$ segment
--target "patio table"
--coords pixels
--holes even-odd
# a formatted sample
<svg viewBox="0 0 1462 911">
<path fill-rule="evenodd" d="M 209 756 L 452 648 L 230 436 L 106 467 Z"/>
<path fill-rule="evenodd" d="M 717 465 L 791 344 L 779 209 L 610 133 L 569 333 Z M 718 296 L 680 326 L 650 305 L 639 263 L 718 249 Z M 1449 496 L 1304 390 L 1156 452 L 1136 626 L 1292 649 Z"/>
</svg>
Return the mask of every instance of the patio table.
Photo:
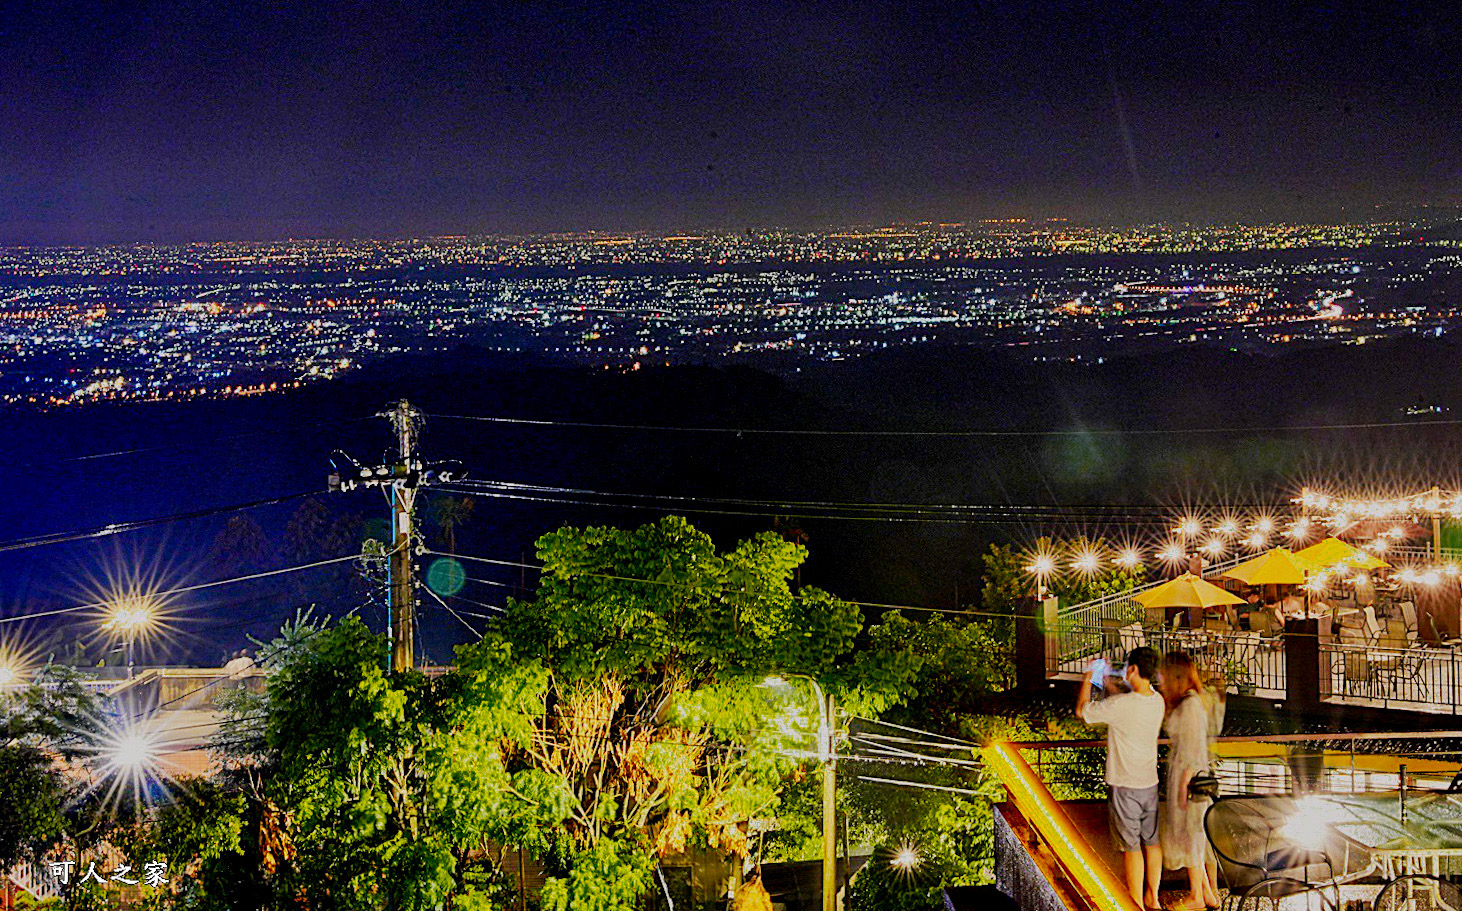
<svg viewBox="0 0 1462 911">
<path fill-rule="evenodd" d="M 1341 818 L 1328 824 L 1348 848 L 1363 852 L 1370 857 L 1372 865 L 1388 880 L 1407 874 L 1445 876 L 1462 874 L 1462 802 L 1461 795 L 1408 792 L 1406 821 L 1401 821 L 1399 792 L 1328 796 L 1326 801 L 1338 807 Z"/>
</svg>

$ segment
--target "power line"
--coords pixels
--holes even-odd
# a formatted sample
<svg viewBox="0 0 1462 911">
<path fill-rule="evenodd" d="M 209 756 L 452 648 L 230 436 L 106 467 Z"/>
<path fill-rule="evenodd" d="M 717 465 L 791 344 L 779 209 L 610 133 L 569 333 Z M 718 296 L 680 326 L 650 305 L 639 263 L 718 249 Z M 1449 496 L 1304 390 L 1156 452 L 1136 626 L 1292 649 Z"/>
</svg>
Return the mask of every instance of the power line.
<svg viewBox="0 0 1462 911">
<path fill-rule="evenodd" d="M 1280 432 L 1316 432 L 1462 425 L 1462 419 L 1324 424 L 1179 428 L 1148 428 L 1128 429 L 1106 428 L 1052 430 L 880 430 L 728 427 L 652 425 L 466 415 L 432 414 L 432 418 L 500 424 L 596 430 L 778 436 L 901 438 L 1032 438 L 1086 436 L 1144 436 L 1275 433 Z"/>
<path fill-rule="evenodd" d="M 180 521 L 188 521 L 300 500 L 317 495 L 317 490 L 279 496 L 225 506 L 215 507 L 127 522 L 110 524 L 77 531 L 48 533 L 0 543 L 0 553 L 16 551 L 52 544 L 105 537 Z"/>
<path fill-rule="evenodd" d="M 359 559 L 359 555 L 351 555 L 328 559 L 291 567 L 257 572 L 252 574 L 149 593 L 150 597 L 161 598 L 242 582 L 281 575 Z M 0 617 L 0 623 L 8 623 L 37 618 L 70 613 L 78 611 L 104 608 L 110 605 L 111 601 L 100 601 L 44 611 Z"/>
<path fill-rule="evenodd" d="M 478 487 L 515 492 L 527 492 L 672 501 L 688 501 L 735 505 L 774 506 L 781 508 L 849 509 L 903 511 L 947 510 L 959 512 L 986 513 L 1034 514 L 1042 516 L 1053 514 L 1088 513 L 1095 515 L 1110 512 L 1123 514 L 1140 513 L 1155 513 L 1165 518 L 1173 513 L 1173 508 L 1162 504 L 1079 504 L 1075 505 L 1035 504 L 999 504 L 917 503 L 867 501 L 811 501 L 655 494 L 619 492 L 502 481 L 463 479 L 453 483 L 461 486 Z M 1227 508 L 1238 510 L 1280 508 L 1275 504 L 1229 504 Z"/>
<path fill-rule="evenodd" d="M 192 438 L 161 444 L 90 453 L 27 463 L 20 467 L 37 467 L 62 463 L 93 461 L 124 456 L 196 447 L 214 443 L 264 436 L 276 438 L 283 432 L 301 432 L 329 426 L 338 426 L 372 420 L 371 416 L 325 420 L 291 425 L 286 427 L 228 434 L 205 438 Z"/>
<path fill-rule="evenodd" d="M 773 517 L 791 514 L 820 519 L 852 521 L 990 525 L 1026 524 L 1039 522 L 1072 521 L 1084 518 L 1055 506 L 1048 514 L 1020 514 L 977 516 L 904 515 L 860 514 L 829 512 L 817 513 L 788 504 L 764 501 L 765 508 L 727 509 L 697 506 L 693 497 L 675 508 L 688 513 L 750 517 Z M 454 485 L 438 489 L 477 496 L 535 502 L 664 512 L 668 507 L 639 503 L 619 503 L 570 497 L 552 497 Z M 1149 520 L 1103 516 L 1099 520 L 1095 517 L 1085 517 L 1111 525 L 1119 525 L 1149 527 L 1159 520 L 1155 517 Z"/>
</svg>

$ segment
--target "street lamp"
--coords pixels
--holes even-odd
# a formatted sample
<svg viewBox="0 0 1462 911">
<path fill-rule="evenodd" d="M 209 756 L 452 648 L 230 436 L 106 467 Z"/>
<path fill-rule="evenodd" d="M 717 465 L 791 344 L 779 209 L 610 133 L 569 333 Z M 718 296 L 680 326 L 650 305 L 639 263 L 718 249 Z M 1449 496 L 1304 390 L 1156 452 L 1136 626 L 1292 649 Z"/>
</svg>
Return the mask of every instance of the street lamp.
<svg viewBox="0 0 1462 911">
<path fill-rule="evenodd" d="M 822 771 L 822 836 L 822 911 L 836 911 L 837 872 L 836 867 L 835 767 L 834 732 L 835 705 L 831 696 L 825 694 L 817 680 L 805 674 L 788 675 L 804 679 L 811 683 L 819 705 L 818 756 Z M 787 679 L 780 676 L 773 676 L 766 679 L 767 686 L 777 687 L 789 685 Z"/>
<path fill-rule="evenodd" d="M 153 624 L 153 611 L 145 599 L 129 598 L 115 605 L 106 625 L 125 637 L 128 672 L 128 680 L 134 676 L 134 653 L 135 641 L 139 633 L 145 632 Z"/>
</svg>

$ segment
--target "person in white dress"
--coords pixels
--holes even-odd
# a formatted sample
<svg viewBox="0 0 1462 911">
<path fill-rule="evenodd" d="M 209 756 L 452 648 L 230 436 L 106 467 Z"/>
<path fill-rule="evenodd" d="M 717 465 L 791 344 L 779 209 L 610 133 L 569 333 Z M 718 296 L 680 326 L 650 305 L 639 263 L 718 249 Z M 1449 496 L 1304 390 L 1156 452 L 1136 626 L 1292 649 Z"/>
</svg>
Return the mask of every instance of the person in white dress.
<svg viewBox="0 0 1462 911">
<path fill-rule="evenodd" d="M 1204 827 L 1204 816 L 1211 801 L 1205 797 L 1189 797 L 1188 786 L 1194 775 L 1210 771 L 1210 746 L 1212 713 L 1220 710 L 1205 689 L 1191 657 L 1183 652 L 1171 652 L 1165 658 L 1160 685 L 1168 708 L 1164 723 L 1168 737 L 1168 795 L 1160 820 L 1160 836 L 1164 865 L 1168 869 L 1186 869 L 1191 893 L 1184 903 L 1172 906 L 1173 911 L 1195 911 L 1219 907 L 1216 861 L 1209 846 Z"/>
</svg>

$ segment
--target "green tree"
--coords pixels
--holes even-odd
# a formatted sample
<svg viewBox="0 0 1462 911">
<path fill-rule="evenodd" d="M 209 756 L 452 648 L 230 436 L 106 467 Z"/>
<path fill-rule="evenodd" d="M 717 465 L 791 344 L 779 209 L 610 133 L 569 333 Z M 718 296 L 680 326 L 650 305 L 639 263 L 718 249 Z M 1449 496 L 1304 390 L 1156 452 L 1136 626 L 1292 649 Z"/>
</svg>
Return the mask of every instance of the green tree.
<svg viewBox="0 0 1462 911">
<path fill-rule="evenodd" d="M 999 625 L 992 621 L 951 619 L 937 615 L 920 623 L 895 612 L 888 612 L 870 632 L 870 641 L 884 649 L 904 648 L 919 659 L 914 688 L 920 696 L 890 710 L 887 720 L 949 736 L 961 736 L 963 718 L 987 712 L 990 696 L 1007 691 L 1014 683 L 1013 654 L 1008 642 L 999 639 Z"/>
<path fill-rule="evenodd" d="M 84 857 L 117 829 L 120 821 L 135 818 L 137 808 L 131 804 L 128 788 L 113 788 L 104 745 L 109 742 L 108 717 L 99 702 L 81 683 L 75 670 L 61 665 L 46 665 L 26 689 L 0 696 L 0 870 L 22 859 L 36 859 L 64 842 L 71 857 Z M 74 878 L 63 893 L 62 906 L 67 909 L 90 908 L 100 899 L 100 892 Z M 64 773 L 56 760 L 63 760 L 73 774 Z"/>
<path fill-rule="evenodd" d="M 793 589 L 790 583 L 807 550 L 767 531 L 724 553 L 683 519 L 672 517 L 630 531 L 610 528 L 565 529 L 540 538 L 537 551 L 544 568 L 536 599 L 512 602 L 498 633 L 521 654 L 539 657 L 549 676 L 546 702 L 524 760 L 564 783 L 570 810 L 558 848 L 566 870 L 544 889 L 545 909 L 630 909 L 645 891 L 656 860 L 694 842 L 741 857 L 749 850 L 742 824 L 775 813 L 782 783 L 795 764 L 788 752 L 809 750 L 807 696 L 765 686 L 767 675 L 809 675 L 854 712 L 877 712 L 905 694 L 915 665 L 901 649 L 853 649 L 863 623 L 858 609 L 816 588 Z"/>
<path fill-rule="evenodd" d="M 217 863 L 201 868 L 188 887 L 197 895 L 229 901 L 233 874 L 256 843 L 263 890 L 277 907 L 301 905 L 324 909 L 383 909 L 491 908 L 502 883 L 490 847 L 495 844 L 547 845 L 543 829 L 560 821 L 563 803 L 555 781 L 532 769 L 508 769 L 506 755 L 527 747 L 534 717 L 541 713 L 545 676 L 533 661 L 515 661 L 507 644 L 498 640 L 461 653 L 455 673 L 431 680 L 414 671 L 398 674 L 387 671 L 388 644 L 353 617 L 331 627 L 304 617 L 260 653 L 260 662 L 275 668 L 264 696 L 237 695 L 228 707 L 234 721 L 228 775 L 239 798 L 215 799 Z"/>
</svg>

